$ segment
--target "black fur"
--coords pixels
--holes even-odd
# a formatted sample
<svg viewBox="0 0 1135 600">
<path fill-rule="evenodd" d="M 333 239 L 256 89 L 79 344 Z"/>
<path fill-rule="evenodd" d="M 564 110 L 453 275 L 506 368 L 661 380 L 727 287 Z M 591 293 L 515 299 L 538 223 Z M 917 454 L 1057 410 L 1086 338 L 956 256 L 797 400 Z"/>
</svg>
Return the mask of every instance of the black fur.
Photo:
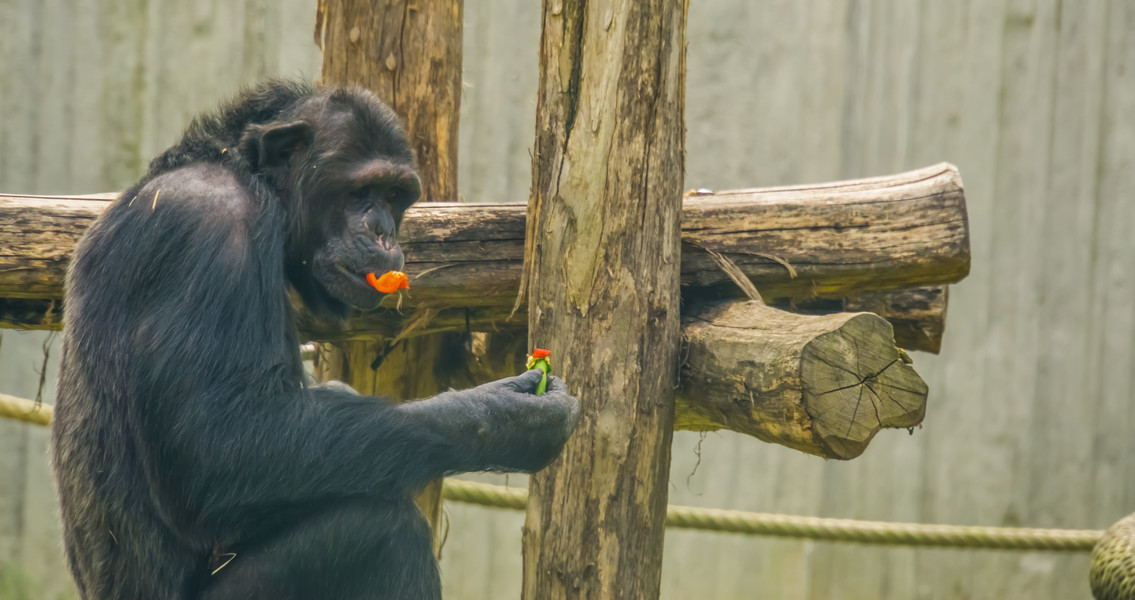
<svg viewBox="0 0 1135 600">
<path fill-rule="evenodd" d="M 545 396 L 533 396 L 535 372 L 405 405 L 353 394 L 346 386 L 314 386 L 305 381 L 287 289 L 297 290 L 309 310 L 332 316 L 376 306 L 382 295 L 360 282 L 362 273 L 399 267 L 403 257 L 393 238 L 403 211 L 420 193 L 409 146 L 394 114 L 368 92 L 271 81 L 194 120 L 178 143 L 153 160 L 145 176 L 107 208 L 79 243 L 68 275 L 63 359 L 53 432 L 54 463 L 61 500 L 67 558 L 84 600 L 266 598 L 440 598 L 440 585 L 426 523 L 411 501 L 412 492 L 443 474 L 486 469 L 536 471 L 555 458 L 574 425 L 578 408 L 556 379 Z"/>
</svg>

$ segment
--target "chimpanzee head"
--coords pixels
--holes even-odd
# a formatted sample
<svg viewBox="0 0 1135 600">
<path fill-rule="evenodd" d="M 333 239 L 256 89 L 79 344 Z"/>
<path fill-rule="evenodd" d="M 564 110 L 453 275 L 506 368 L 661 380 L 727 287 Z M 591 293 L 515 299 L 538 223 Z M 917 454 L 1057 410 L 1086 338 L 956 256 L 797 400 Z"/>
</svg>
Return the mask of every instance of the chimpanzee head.
<svg viewBox="0 0 1135 600">
<path fill-rule="evenodd" d="M 286 206 L 288 219 L 284 261 L 288 279 L 311 311 L 344 317 L 349 307 L 369 311 L 377 307 L 384 296 L 365 281 L 368 273 L 380 274 L 401 268 L 405 260 L 395 238 L 405 210 L 419 198 L 421 187 L 408 141 L 395 113 L 365 89 L 335 89 L 318 92 L 303 100 L 277 120 L 247 127 L 240 148 L 253 171 L 261 174 Z"/>
</svg>

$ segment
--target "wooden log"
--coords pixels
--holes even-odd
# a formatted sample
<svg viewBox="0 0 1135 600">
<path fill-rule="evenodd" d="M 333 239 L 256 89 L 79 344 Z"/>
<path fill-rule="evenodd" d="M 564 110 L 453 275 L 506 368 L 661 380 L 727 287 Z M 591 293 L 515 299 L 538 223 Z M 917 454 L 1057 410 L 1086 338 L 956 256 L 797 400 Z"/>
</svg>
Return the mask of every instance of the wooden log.
<svg viewBox="0 0 1135 600">
<path fill-rule="evenodd" d="M 970 259 L 968 229 L 963 189 L 956 168 L 945 163 L 891 176 L 810 185 L 733 191 L 687 197 L 683 205 L 681 282 L 686 290 L 732 285 L 703 250 L 719 251 L 735 261 L 755 283 L 768 302 L 778 299 L 842 298 L 866 291 L 889 290 L 957 282 L 968 274 Z M 407 258 L 412 290 L 406 306 L 457 307 L 512 307 L 517 295 L 523 258 L 525 207 L 521 204 L 430 203 L 417 205 L 408 211 L 400 236 Z M 80 197 L 7 196 L 0 196 L 0 298 L 60 298 L 64 273 L 74 244 L 113 195 Z"/>
<path fill-rule="evenodd" d="M 766 441 L 827 458 L 850 459 L 860 455 L 881 428 L 909 428 L 920 424 L 924 415 L 928 387 L 909 365 L 907 357 L 893 344 L 891 326 L 882 318 L 872 313 L 843 313 L 810 316 L 788 313 L 754 301 L 733 301 L 696 308 L 683 317 L 683 362 L 675 428 L 700 431 L 727 429 L 745 433 Z"/>
<path fill-rule="evenodd" d="M 38 403 L 0 393 L 0 418 L 6 418 L 42 426 L 49 426 L 52 420 L 54 411 L 52 405 Z"/>
<path fill-rule="evenodd" d="M 893 325 L 896 345 L 907 350 L 918 350 L 937 354 L 941 347 L 947 309 L 947 286 L 930 286 L 905 290 L 870 292 L 837 300 L 819 298 L 808 301 L 793 302 L 781 301 L 774 304 L 777 308 L 803 314 L 827 314 L 846 311 L 861 311 L 872 312 L 885 318 Z M 301 333 L 306 341 L 332 341 L 390 339 L 402 333 L 411 338 L 441 332 L 453 331 L 464 332 L 491 331 L 505 333 L 523 333 L 527 326 L 525 306 L 510 320 L 506 307 L 492 307 L 451 308 L 437 311 L 429 321 L 411 330 L 405 330 L 415 312 L 402 313 L 396 310 L 385 309 L 380 313 L 354 319 L 341 326 L 301 319 Z M 59 330 L 62 326 L 62 301 L 53 299 L 0 298 L 0 328 L 31 330 Z"/>
<path fill-rule="evenodd" d="M 936 354 L 940 352 L 946 321 L 948 301 L 948 286 L 929 286 L 904 290 L 866 292 L 843 299 L 843 310 L 851 312 L 870 312 L 881 316 L 891 323 L 894 330 L 894 339 L 898 347 L 911 350 L 920 350 Z"/>
<path fill-rule="evenodd" d="M 52 299 L 0 298 L 0 329 L 37 330 L 62 330 L 62 300 Z"/>
<path fill-rule="evenodd" d="M 900 290 L 866 291 L 837 300 L 822 298 L 794 302 L 782 300 L 772 303 L 774 307 L 802 314 L 829 314 L 839 312 L 870 312 L 883 317 L 893 325 L 895 344 L 902 349 L 923 351 L 936 354 L 940 351 L 945 328 L 948 302 L 948 286 L 927 286 Z"/>
</svg>

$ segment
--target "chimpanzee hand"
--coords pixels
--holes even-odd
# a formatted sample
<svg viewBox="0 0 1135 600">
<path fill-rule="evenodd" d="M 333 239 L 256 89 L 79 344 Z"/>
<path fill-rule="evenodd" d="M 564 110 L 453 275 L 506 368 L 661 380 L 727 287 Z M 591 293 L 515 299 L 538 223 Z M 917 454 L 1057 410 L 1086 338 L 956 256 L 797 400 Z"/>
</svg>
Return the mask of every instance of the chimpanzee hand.
<svg viewBox="0 0 1135 600">
<path fill-rule="evenodd" d="M 499 416 L 514 412 L 512 418 L 519 418 L 527 424 L 512 421 L 513 425 L 540 428 L 550 432 L 556 429 L 555 424 L 560 424 L 565 439 L 575 427 L 578 417 L 578 401 L 567 393 L 566 384 L 559 377 L 549 376 L 546 393 L 538 396 L 534 393 L 543 376 L 543 371 L 532 369 L 520 375 L 497 380 L 470 389 L 446 392 L 438 396 L 438 400 L 448 397 L 460 403 L 475 403 L 490 408 L 491 414 L 500 411 Z"/>
<path fill-rule="evenodd" d="M 569 395 L 562 379 L 549 375 L 546 394 L 533 394 L 544 373 L 534 369 L 520 375 L 495 381 L 470 389 L 445 392 L 427 400 L 398 405 L 399 410 L 436 433 L 440 441 L 444 439 L 446 471 L 451 473 L 482 470 L 537 471 L 555 458 L 577 424 L 579 411 L 578 401 Z"/>
<path fill-rule="evenodd" d="M 478 392 L 493 395 L 516 393 L 527 395 L 534 395 L 537 387 L 543 376 L 543 372 L 538 369 L 532 369 L 520 375 L 490 382 L 466 391 L 471 392 Z M 565 398 L 577 406 L 578 402 L 567 394 L 566 387 L 562 379 L 549 375 L 549 381 L 546 393 L 540 396 L 552 402 L 563 402 Z"/>
</svg>

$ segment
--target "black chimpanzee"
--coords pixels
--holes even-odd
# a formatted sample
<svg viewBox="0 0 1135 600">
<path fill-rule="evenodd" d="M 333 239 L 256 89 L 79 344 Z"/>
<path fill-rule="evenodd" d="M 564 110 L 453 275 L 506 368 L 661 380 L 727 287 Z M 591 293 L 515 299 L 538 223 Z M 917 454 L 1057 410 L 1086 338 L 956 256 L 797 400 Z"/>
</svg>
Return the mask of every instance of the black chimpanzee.
<svg viewBox="0 0 1135 600">
<path fill-rule="evenodd" d="M 547 395 L 535 396 L 539 371 L 403 405 L 357 395 L 345 386 L 317 386 L 305 381 L 288 290 L 293 288 L 310 311 L 342 317 L 351 309 L 374 309 L 383 297 L 363 276 L 399 268 L 404 259 L 394 237 L 404 212 L 421 192 L 409 145 L 394 113 L 368 92 L 271 81 L 194 120 L 178 143 L 154 159 L 144 177 L 108 207 L 79 243 L 68 273 L 63 361 L 52 441 L 68 559 L 82 597 L 86 600 L 440 598 L 440 584 L 426 521 L 410 500 L 414 491 L 444 474 L 481 470 L 536 471 L 556 457 L 574 427 L 578 404 L 553 377 Z"/>
</svg>

